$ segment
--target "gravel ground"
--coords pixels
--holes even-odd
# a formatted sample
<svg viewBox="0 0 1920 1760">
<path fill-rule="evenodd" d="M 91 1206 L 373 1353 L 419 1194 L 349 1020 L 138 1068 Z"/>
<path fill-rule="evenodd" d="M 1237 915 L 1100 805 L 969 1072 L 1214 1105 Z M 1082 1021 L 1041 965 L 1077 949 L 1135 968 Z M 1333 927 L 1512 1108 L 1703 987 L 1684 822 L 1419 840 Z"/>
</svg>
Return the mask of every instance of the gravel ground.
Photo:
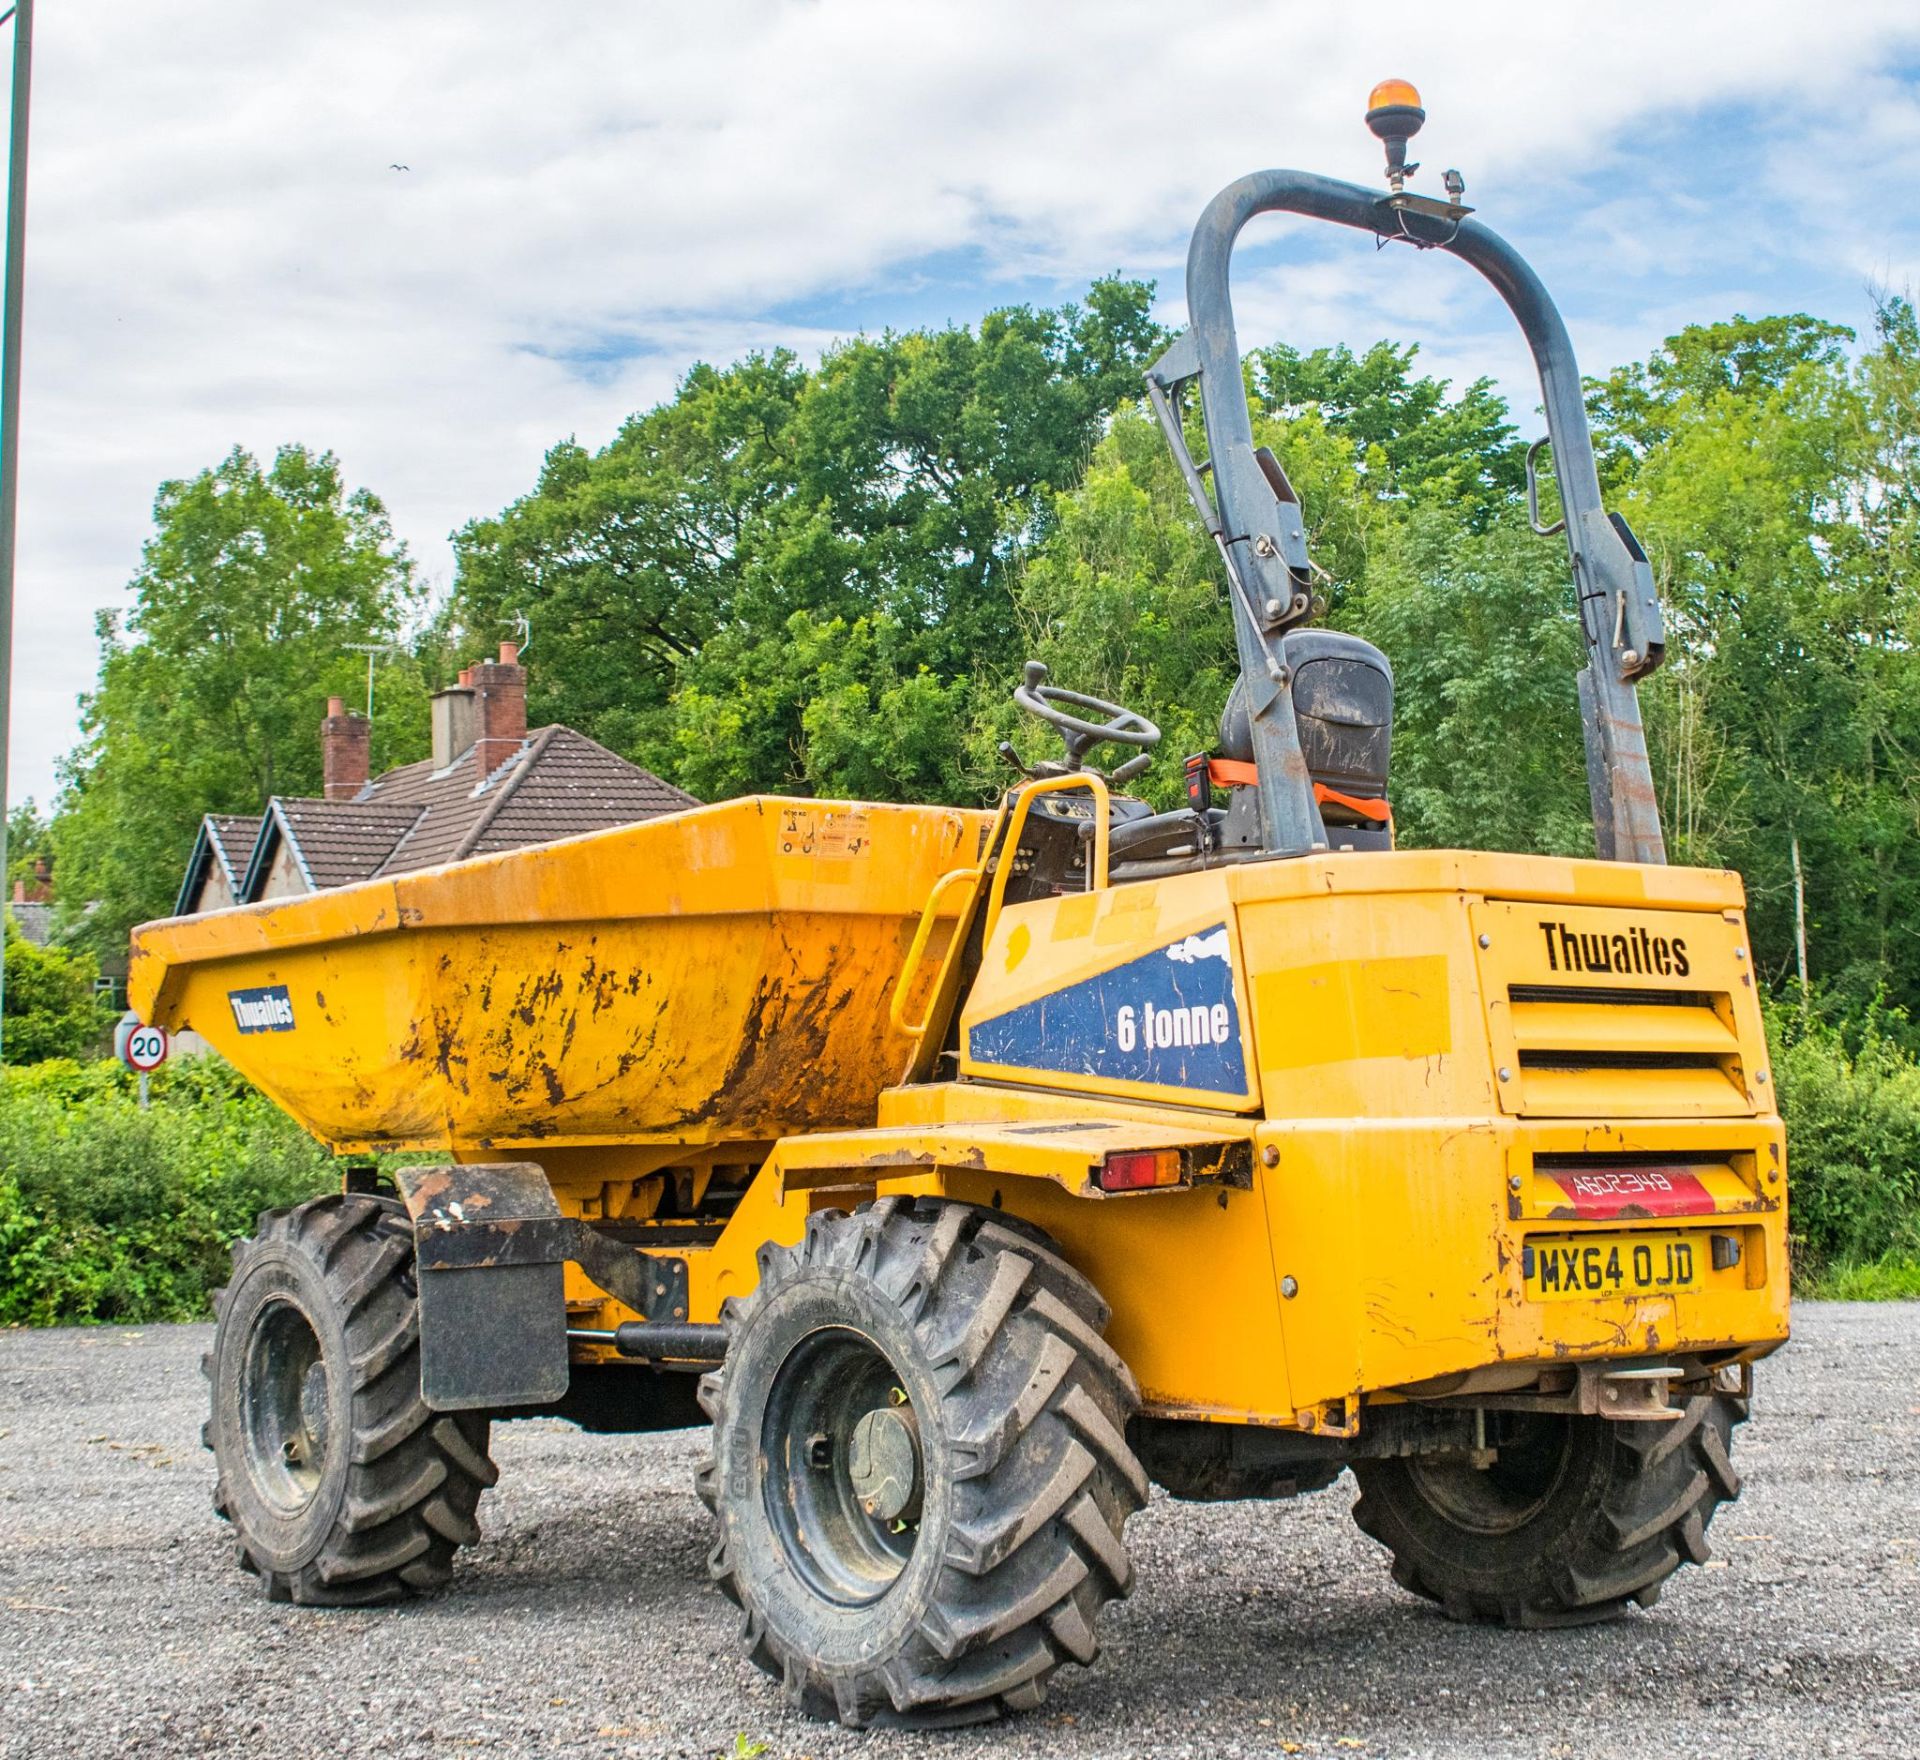
<svg viewBox="0 0 1920 1760">
<path fill-rule="evenodd" d="M 1157 1498 L 1127 1531 L 1140 1569 L 1135 1595 L 1107 1613 L 1101 1662 L 1061 1675 L 1042 1710 L 997 1728 L 937 1736 L 849 1732 L 801 1721 L 738 1653 L 728 1609 L 704 1578 L 705 1517 L 690 1488 L 694 1437 L 594 1438 L 544 1419 L 495 1428 L 502 1480 L 480 1506 L 486 1531 L 447 1597 L 395 1611 L 317 1611 L 269 1605 L 238 1570 L 208 1503 L 213 1468 L 198 1446 L 207 1327 L 0 1333 L 0 1756 L 425 1754 L 719 1756 L 974 1760 L 1045 1755 L 1388 1756 L 1920 1755 L 1920 1307 L 1807 1305 L 1796 1311 L 1796 1342 L 1761 1369 L 1754 1416 L 1735 1446 L 1747 1491 L 1716 1523 L 1714 1563 L 1682 1574 L 1655 1611 L 1585 1633 L 1521 1635 L 1455 1627 L 1391 1585 L 1382 1554 L 1350 1523 L 1351 1481 L 1294 1504 L 1197 1507 Z"/>
</svg>

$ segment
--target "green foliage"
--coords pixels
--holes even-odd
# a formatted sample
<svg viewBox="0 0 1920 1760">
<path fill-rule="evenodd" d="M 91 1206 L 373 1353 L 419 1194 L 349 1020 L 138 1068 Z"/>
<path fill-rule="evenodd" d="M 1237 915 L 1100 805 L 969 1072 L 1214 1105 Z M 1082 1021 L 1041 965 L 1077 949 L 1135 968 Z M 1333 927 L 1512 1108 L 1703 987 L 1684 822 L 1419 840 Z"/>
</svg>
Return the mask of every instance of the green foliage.
<svg viewBox="0 0 1920 1760">
<path fill-rule="evenodd" d="M 497 627 L 524 612 L 537 632 L 530 715 L 563 720 L 699 792 L 812 788 L 892 799 L 950 791 L 959 773 L 950 749 L 976 672 L 1004 674 L 1017 658 L 1011 582 L 1022 556 L 1050 523 L 1056 495 L 1078 479 L 1110 409 L 1138 388 L 1138 370 L 1163 338 L 1149 316 L 1150 286 L 1111 279 L 1094 284 L 1083 306 L 993 311 L 976 326 L 858 338 L 834 347 L 812 372 L 785 351 L 689 372 L 672 401 L 637 415 L 597 454 L 570 441 L 552 451 L 531 494 L 459 534 L 454 611 L 468 628 Z"/>
<path fill-rule="evenodd" d="M 1423 508 L 1398 527 L 1376 561 L 1356 629 L 1380 646 L 1395 665 L 1396 691 L 1392 795 L 1397 837 L 1405 845 L 1592 855 L 1594 845 L 1574 675 L 1585 658 L 1567 587 L 1564 555 L 1509 519 L 1481 533 L 1464 532 L 1438 508 Z"/>
<path fill-rule="evenodd" d="M 1810 1282 L 1802 1285 L 1800 1293 L 1806 1298 L 1845 1301 L 1920 1300 L 1920 1258 L 1894 1253 L 1869 1262 L 1832 1267 L 1816 1274 Z"/>
<path fill-rule="evenodd" d="M 1920 663 L 1920 605 L 1912 566 L 1920 342 L 1910 305 L 1892 300 L 1880 310 L 1874 343 L 1854 362 L 1843 351 L 1851 333 L 1800 315 L 1691 328 L 1674 338 L 1643 367 L 1623 368 L 1593 390 L 1603 449 L 1662 586 L 1671 632 L 1668 666 L 1647 691 L 1652 758 L 1675 853 L 1682 860 L 1738 868 L 1748 879 L 1756 953 L 1776 982 L 1796 966 L 1794 854 L 1803 874 L 1811 978 L 1920 1007 Z"/>
<path fill-rule="evenodd" d="M 955 731 L 963 722 L 968 680 L 944 681 L 917 657 L 919 647 L 894 619 L 881 612 L 852 620 L 796 610 L 777 634 L 760 638 L 740 629 L 720 633 L 684 668 L 672 707 L 675 769 L 688 790 L 710 800 L 758 790 L 868 799 L 957 799 L 979 791 L 967 775 Z"/>
<path fill-rule="evenodd" d="M 15 882 L 33 883 L 37 863 L 51 860 L 53 853 L 50 824 L 31 799 L 15 804 L 7 814 L 5 853 L 5 898 L 12 899 Z"/>
<path fill-rule="evenodd" d="M 84 1057 L 99 1050 L 112 1029 L 115 1015 L 109 1002 L 96 993 L 99 965 L 91 954 L 31 943 L 20 934 L 10 909 L 4 917 L 4 1028 L 0 1032 L 0 1050 L 7 1064 L 26 1065 L 52 1058 Z"/>
<path fill-rule="evenodd" d="M 1796 1015 L 1778 1013 L 1773 1016 L 1776 1079 L 1788 1135 L 1790 1226 L 1806 1267 L 1818 1279 L 1851 1269 L 1920 1262 L 1920 1063 L 1887 1027 L 1875 1017 L 1843 1027 L 1817 1017 L 1803 1024 Z"/>
<path fill-rule="evenodd" d="M 475 521 L 457 535 L 456 614 L 468 628 L 494 628 L 523 613 L 533 622 L 538 660 L 529 673 L 530 722 L 561 720 L 630 755 L 662 744 L 677 665 L 743 614 L 747 583 L 759 582 L 780 601 L 777 621 L 815 600 L 819 578 L 833 569 L 833 546 L 789 503 L 795 483 L 794 418 L 810 377 L 791 353 L 779 351 L 720 369 L 696 365 L 671 402 L 631 418 L 598 454 L 568 440 L 550 450 L 533 490 L 494 518 Z"/>
<path fill-rule="evenodd" d="M 398 640 L 417 601 L 411 568 L 379 502 L 365 490 L 347 492 L 334 457 L 286 446 L 267 469 L 238 448 L 217 468 L 162 486 L 124 627 L 111 612 L 100 617 L 101 664 L 97 688 L 84 702 L 81 743 L 64 763 L 65 790 L 53 828 L 60 894 L 72 933 L 103 954 L 123 948 L 130 925 L 169 912 L 204 812 L 257 812 L 268 795 L 317 793 L 321 778 L 320 724 L 329 694 L 362 699 L 366 662 L 347 643 Z M 398 662 L 382 669 L 383 708 L 373 734 L 376 767 L 423 755 L 427 736 L 422 687 Z"/>
<path fill-rule="evenodd" d="M 1801 314 L 1753 319 L 1740 315 L 1721 323 L 1691 326 L 1671 337 L 1643 363 L 1629 363 L 1588 386 L 1588 403 L 1605 480 L 1618 487 L 1630 480 L 1637 463 L 1682 432 L 1689 416 L 1724 399 L 1768 401 L 1808 368 L 1828 377 L 1846 375 L 1846 347 L 1856 339 L 1852 330 Z"/>
<path fill-rule="evenodd" d="M 1380 341 L 1358 357 L 1344 346 L 1303 354 L 1282 344 L 1256 351 L 1248 359 L 1255 396 L 1270 414 L 1284 417 L 1315 410 L 1330 428 L 1353 443 L 1360 466 L 1376 492 L 1450 507 L 1457 521 L 1477 531 L 1510 507 L 1524 486 L 1524 454 L 1505 404 L 1489 380 L 1478 379 L 1452 398 L 1446 382 L 1412 372 L 1419 347 Z"/>
<path fill-rule="evenodd" d="M 215 1059 L 172 1062 L 153 1076 L 151 1108 L 138 1107 L 133 1077 L 117 1063 L 48 1062 L 0 1071 L 0 1324 L 45 1324 L 100 1321 L 155 1322 L 205 1318 L 211 1291 L 227 1281 L 230 1242 L 252 1232 L 259 1211 L 313 1196 L 331 1183 L 331 1158 L 284 1114 Z"/>
</svg>

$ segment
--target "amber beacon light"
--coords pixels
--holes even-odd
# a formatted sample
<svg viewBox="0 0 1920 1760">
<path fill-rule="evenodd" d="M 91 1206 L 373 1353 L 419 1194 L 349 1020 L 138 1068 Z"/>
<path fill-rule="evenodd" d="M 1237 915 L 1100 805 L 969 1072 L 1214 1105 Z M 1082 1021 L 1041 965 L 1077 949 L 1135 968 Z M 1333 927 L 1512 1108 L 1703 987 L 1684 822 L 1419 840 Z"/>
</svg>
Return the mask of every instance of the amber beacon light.
<svg viewBox="0 0 1920 1760">
<path fill-rule="evenodd" d="M 1424 125 L 1425 113 L 1418 90 L 1408 80 L 1388 79 L 1376 84 L 1370 94 L 1365 120 L 1369 128 L 1382 142 L 1386 150 L 1388 182 L 1397 194 L 1402 188 L 1406 177 L 1419 167 L 1406 162 L 1407 141 Z"/>
</svg>

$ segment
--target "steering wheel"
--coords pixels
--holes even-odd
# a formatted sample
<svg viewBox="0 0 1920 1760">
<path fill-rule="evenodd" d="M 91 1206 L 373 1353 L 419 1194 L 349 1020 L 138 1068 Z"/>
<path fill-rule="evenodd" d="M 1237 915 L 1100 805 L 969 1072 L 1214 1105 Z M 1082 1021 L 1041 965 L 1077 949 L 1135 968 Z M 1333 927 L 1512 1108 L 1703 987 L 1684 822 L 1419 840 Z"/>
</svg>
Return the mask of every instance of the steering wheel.
<svg viewBox="0 0 1920 1760">
<path fill-rule="evenodd" d="M 1149 750 L 1158 744 L 1162 734 L 1157 726 L 1143 715 L 1112 702 L 1047 684 L 1048 670 L 1044 663 L 1029 660 L 1024 667 L 1024 682 L 1014 690 L 1015 700 L 1023 710 L 1054 727 L 1063 737 L 1070 766 L 1078 767 L 1091 747 L 1108 742 Z M 1086 710 L 1105 719 L 1089 720 L 1071 710 Z"/>
</svg>

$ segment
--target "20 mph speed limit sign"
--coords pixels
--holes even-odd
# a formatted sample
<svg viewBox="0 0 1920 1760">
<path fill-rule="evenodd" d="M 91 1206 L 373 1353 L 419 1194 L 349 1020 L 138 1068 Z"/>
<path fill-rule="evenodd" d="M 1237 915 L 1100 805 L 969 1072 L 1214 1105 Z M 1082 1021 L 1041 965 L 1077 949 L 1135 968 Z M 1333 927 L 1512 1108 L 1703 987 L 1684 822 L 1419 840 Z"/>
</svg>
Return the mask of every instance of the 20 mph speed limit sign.
<svg viewBox="0 0 1920 1760">
<path fill-rule="evenodd" d="M 163 1028 L 142 1025 L 135 1027 L 127 1034 L 123 1054 L 126 1063 L 135 1070 L 144 1074 L 158 1068 L 168 1057 L 170 1046 L 169 1036 Z"/>
</svg>

